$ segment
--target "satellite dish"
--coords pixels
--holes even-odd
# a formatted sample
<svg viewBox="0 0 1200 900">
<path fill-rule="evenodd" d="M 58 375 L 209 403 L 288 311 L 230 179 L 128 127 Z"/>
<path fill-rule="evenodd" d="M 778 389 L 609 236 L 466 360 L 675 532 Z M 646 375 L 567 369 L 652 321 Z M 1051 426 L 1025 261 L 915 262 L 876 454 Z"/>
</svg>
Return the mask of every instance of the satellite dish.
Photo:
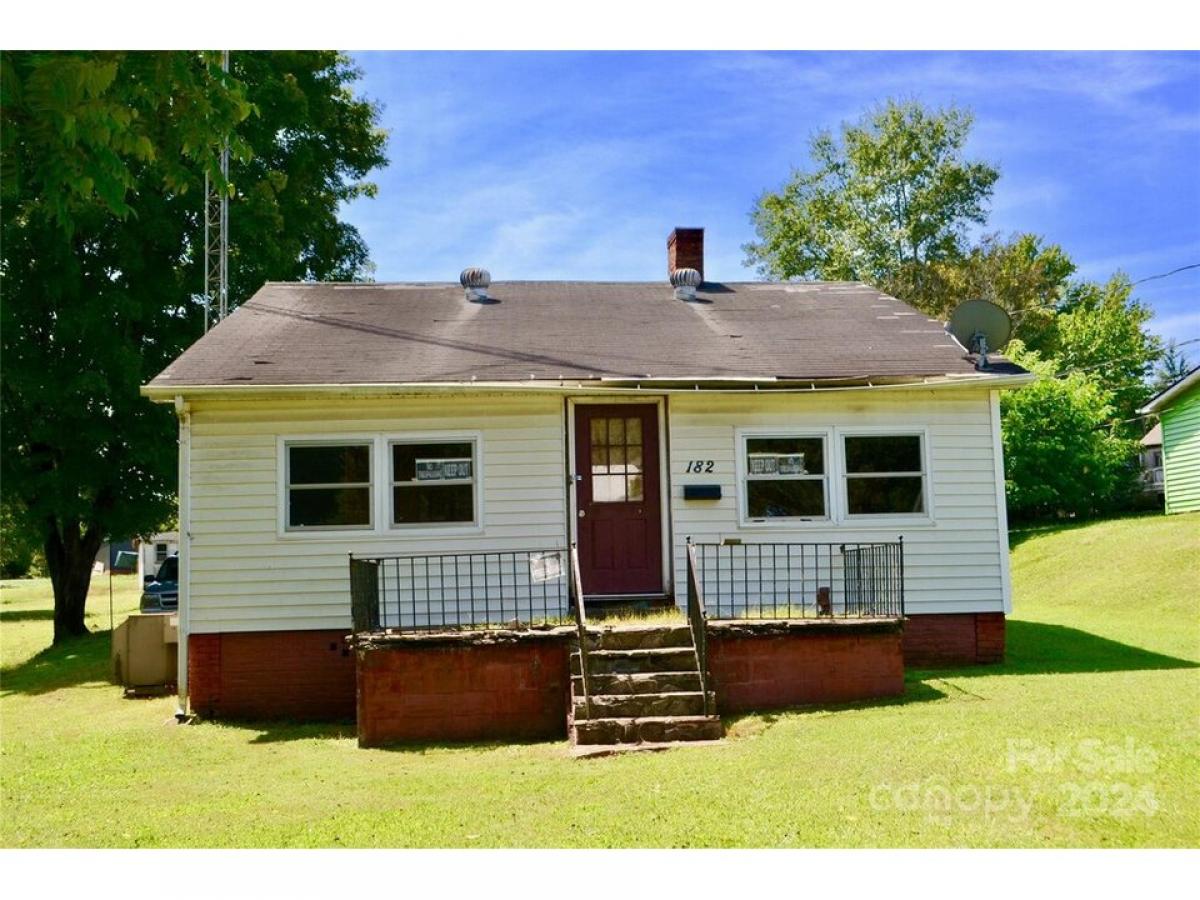
<svg viewBox="0 0 1200 900">
<path fill-rule="evenodd" d="M 990 351 L 999 350 L 1007 343 L 1011 335 L 1011 318 L 1004 309 L 989 301 L 976 299 L 963 302 L 954 310 L 947 325 L 947 329 L 967 351 L 978 355 L 976 369 L 987 368 L 987 356 Z"/>
</svg>

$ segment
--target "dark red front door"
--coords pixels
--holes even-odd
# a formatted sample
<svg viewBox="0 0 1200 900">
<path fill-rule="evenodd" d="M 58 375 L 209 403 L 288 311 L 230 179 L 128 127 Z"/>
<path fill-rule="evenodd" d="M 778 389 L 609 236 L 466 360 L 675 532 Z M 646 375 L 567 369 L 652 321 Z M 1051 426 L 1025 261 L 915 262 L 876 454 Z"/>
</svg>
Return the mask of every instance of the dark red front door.
<svg viewBox="0 0 1200 900">
<path fill-rule="evenodd" d="M 657 594 L 663 591 L 657 407 L 650 405 L 580 405 L 575 406 L 578 539 L 583 594 Z"/>
</svg>

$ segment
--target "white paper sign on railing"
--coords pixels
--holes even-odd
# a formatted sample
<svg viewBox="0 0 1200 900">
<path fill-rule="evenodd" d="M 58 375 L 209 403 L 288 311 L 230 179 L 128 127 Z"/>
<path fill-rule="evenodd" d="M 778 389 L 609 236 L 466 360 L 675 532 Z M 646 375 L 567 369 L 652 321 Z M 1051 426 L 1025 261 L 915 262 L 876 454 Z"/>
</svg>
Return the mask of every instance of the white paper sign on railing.
<svg viewBox="0 0 1200 900">
<path fill-rule="evenodd" d="M 562 555 L 559 551 L 549 553 L 535 553 L 529 555 L 530 581 L 534 583 L 543 583 L 557 580 L 562 577 L 564 569 Z"/>
</svg>

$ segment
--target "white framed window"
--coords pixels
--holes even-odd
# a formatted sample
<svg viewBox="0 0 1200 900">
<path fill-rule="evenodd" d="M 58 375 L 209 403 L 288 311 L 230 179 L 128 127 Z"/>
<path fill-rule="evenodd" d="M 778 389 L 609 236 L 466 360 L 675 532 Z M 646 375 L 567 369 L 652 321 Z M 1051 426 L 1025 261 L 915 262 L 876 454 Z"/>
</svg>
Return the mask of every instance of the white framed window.
<svg viewBox="0 0 1200 900">
<path fill-rule="evenodd" d="M 391 528 L 406 528 L 426 526 L 476 526 L 479 522 L 479 439 L 475 436 L 446 436 L 442 437 L 399 438 L 391 439 L 387 442 L 390 489 L 389 507 Z"/>
<path fill-rule="evenodd" d="M 828 434 L 824 432 L 782 432 L 742 433 L 738 436 L 738 455 L 741 516 L 746 524 L 795 523 L 809 521 L 826 521 L 830 519 Z"/>
<path fill-rule="evenodd" d="M 284 526 L 287 531 L 370 530 L 374 527 L 373 465 L 374 446 L 371 440 L 336 439 L 332 440 L 291 440 L 283 443 L 284 475 Z"/>
<path fill-rule="evenodd" d="M 840 434 L 843 490 L 841 495 L 846 518 L 896 517 L 927 519 L 930 515 L 926 434 L 922 431 L 898 431 L 845 431 Z"/>
<path fill-rule="evenodd" d="M 168 543 L 156 542 L 154 546 L 154 556 L 156 565 L 161 565 L 166 559 L 168 555 Z"/>
</svg>

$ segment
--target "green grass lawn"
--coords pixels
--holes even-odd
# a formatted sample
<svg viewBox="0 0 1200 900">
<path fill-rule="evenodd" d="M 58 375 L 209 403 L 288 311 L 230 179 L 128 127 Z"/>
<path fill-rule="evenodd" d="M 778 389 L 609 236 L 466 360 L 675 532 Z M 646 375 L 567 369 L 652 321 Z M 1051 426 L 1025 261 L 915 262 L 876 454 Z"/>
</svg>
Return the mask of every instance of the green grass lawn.
<svg viewBox="0 0 1200 900">
<path fill-rule="evenodd" d="M 0 843 L 6 846 L 1091 846 L 1196 846 L 1200 836 L 1200 516 L 1140 517 L 1013 535 L 1014 606 L 1006 664 L 973 669 L 910 673 L 905 697 L 898 701 L 731 719 L 725 745 L 588 760 L 568 759 L 565 743 L 447 746 L 368 751 L 357 748 L 352 726 L 173 724 L 174 699 L 126 700 L 107 681 L 107 632 L 50 650 L 49 590 L 45 582 L 6 582 L 0 590 L 0 726 L 3 803 Z M 91 625 L 107 630 L 107 581 L 94 585 Z M 138 586 L 126 578 L 115 597 L 121 613 L 135 607 Z"/>
</svg>

